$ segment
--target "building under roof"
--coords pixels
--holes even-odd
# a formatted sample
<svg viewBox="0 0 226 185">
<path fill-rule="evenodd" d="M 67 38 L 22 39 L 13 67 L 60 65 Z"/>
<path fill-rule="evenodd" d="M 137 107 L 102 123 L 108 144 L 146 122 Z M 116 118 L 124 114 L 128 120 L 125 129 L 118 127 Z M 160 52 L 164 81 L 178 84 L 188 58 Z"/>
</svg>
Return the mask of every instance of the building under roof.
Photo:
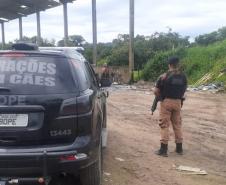
<svg viewBox="0 0 226 185">
<path fill-rule="evenodd" d="M 67 46 L 68 40 L 68 21 L 67 4 L 77 0 L 0 0 L 0 20 L 2 36 L 2 45 L 5 46 L 5 31 L 4 27 L 4 23 L 15 19 L 19 19 L 19 37 L 21 41 L 23 37 L 23 33 L 22 18 L 29 15 L 36 13 L 37 21 L 37 44 L 40 44 L 41 36 L 40 12 L 52 8 L 63 5 L 64 19 L 64 38 L 65 46 Z M 130 47 L 129 52 L 130 54 L 129 59 L 130 73 L 132 73 L 134 66 L 134 10 L 134 0 L 130 0 Z M 92 15 L 93 37 L 93 64 L 96 64 L 97 56 L 97 31 L 96 8 L 96 0 L 89 0 L 92 1 Z"/>
<path fill-rule="evenodd" d="M 65 46 L 67 46 L 68 40 L 68 21 L 67 4 L 77 0 L 0 0 L 0 20 L 2 36 L 2 44 L 4 47 L 5 43 L 5 27 L 4 29 L 5 22 L 8 22 L 12 20 L 17 19 L 19 20 L 19 40 L 22 40 L 23 36 L 23 31 L 22 18 L 29 15 L 34 14 L 36 14 L 37 20 L 37 44 L 40 44 L 41 36 L 41 31 L 40 12 L 42 11 L 62 5 L 63 5 L 64 19 L 64 36 Z M 93 29 L 94 51 L 94 63 L 96 63 L 96 45 L 97 41 L 96 20 L 96 0 L 90 0 L 92 1 L 93 21 Z"/>
<path fill-rule="evenodd" d="M 67 18 L 68 20 L 67 9 L 67 3 L 75 1 L 76 0 L 0 0 L 0 22 L 2 25 L 2 44 L 5 44 L 4 23 L 18 18 L 19 20 L 19 36 L 21 41 L 23 36 L 22 17 L 30 15 L 36 13 L 37 15 L 37 37 L 40 42 L 41 34 L 40 13 L 40 11 L 42 11 L 59 6 L 63 4 L 64 8 L 64 18 L 65 42 L 67 42 L 68 34 L 68 23 Z"/>
<path fill-rule="evenodd" d="M 1 0 L 0 7 L 0 20 L 1 22 L 8 21 L 18 18 L 22 16 L 26 16 L 38 12 L 36 11 L 41 11 L 61 5 L 59 1 L 51 0 Z"/>
</svg>

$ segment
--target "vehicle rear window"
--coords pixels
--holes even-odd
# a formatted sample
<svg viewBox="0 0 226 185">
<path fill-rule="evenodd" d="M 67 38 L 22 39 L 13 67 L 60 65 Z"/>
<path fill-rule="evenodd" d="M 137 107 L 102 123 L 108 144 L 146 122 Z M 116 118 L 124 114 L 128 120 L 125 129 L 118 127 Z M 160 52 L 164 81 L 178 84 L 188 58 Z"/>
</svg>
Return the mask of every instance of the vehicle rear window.
<svg viewBox="0 0 226 185">
<path fill-rule="evenodd" d="M 21 54 L 4 54 L 0 56 L 0 86 L 6 88 L 10 89 L 10 94 L 55 94 L 70 93 L 75 92 L 75 86 L 69 65 L 69 63 L 66 58 L 58 56 L 28 56 Z"/>
<path fill-rule="evenodd" d="M 85 69 L 84 62 L 79 62 L 73 59 L 71 60 L 72 64 L 74 70 L 77 75 L 78 81 L 79 81 L 80 91 L 84 91 L 90 87 L 90 85 Z"/>
</svg>

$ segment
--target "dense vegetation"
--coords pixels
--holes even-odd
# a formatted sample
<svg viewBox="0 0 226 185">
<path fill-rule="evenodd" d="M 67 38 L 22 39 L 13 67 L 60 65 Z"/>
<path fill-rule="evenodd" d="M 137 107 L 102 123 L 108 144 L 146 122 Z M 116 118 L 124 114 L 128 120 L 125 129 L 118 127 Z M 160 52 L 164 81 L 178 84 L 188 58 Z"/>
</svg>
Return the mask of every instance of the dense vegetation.
<svg viewBox="0 0 226 185">
<path fill-rule="evenodd" d="M 143 70 L 143 78 L 146 80 L 155 80 L 158 76 L 160 74 L 166 69 L 166 65 L 164 65 L 164 61 L 166 61 L 169 56 L 176 55 L 181 58 L 182 62 L 181 66 L 189 78 L 190 85 L 195 83 L 204 76 L 206 75 L 205 83 L 216 82 L 226 82 L 226 28 L 222 28 L 217 31 L 209 34 L 201 35 L 196 38 L 194 43 L 190 44 L 189 47 L 179 47 L 174 50 L 170 50 L 165 52 L 158 53 L 155 57 L 150 59 L 145 66 Z"/>
<path fill-rule="evenodd" d="M 187 49 L 183 57 L 183 64 L 185 71 L 189 78 L 190 82 L 190 83 L 194 83 L 206 74 L 208 73 L 212 75 L 211 76 L 210 79 L 206 82 L 226 82 L 226 40 L 223 40 L 207 46 L 206 47 L 202 46 L 197 46 Z"/>
<path fill-rule="evenodd" d="M 182 37 L 177 33 L 169 31 L 168 33 L 157 33 L 157 32 L 150 36 L 137 35 L 134 42 L 135 48 L 135 70 L 139 70 L 143 69 L 145 64 L 147 63 L 149 59 L 155 57 L 158 53 L 176 49 L 177 48 L 182 48 L 190 46 L 188 41 L 189 37 Z M 111 65 L 117 65 L 121 66 L 128 65 L 128 54 L 129 35 L 125 34 L 120 34 L 117 39 L 115 39 L 110 43 L 98 43 L 98 65 L 102 65 L 104 63 Z M 84 46 L 86 50 L 85 55 L 87 59 L 91 59 L 92 48 L 92 44 L 86 43 Z"/>
<path fill-rule="evenodd" d="M 166 60 L 172 55 L 176 55 L 180 57 L 182 61 L 181 66 L 189 78 L 190 84 L 193 84 L 205 75 L 209 76 L 205 83 L 214 82 L 226 82 L 226 26 L 217 31 L 207 34 L 201 35 L 195 38 L 195 42 L 191 43 L 189 41 L 189 37 L 183 37 L 171 30 L 167 33 L 156 33 L 150 36 L 144 36 L 138 35 L 135 39 L 135 71 L 141 70 L 140 74 L 144 80 L 149 80 L 154 81 L 162 73 L 167 70 Z M 128 47 L 129 35 L 119 35 L 117 39 L 113 40 L 113 42 L 105 44 L 103 43 L 98 44 L 98 64 L 100 65 L 104 63 L 111 65 L 128 65 Z M 86 51 L 85 56 L 91 60 L 91 53 L 92 45 L 88 44 L 85 45 Z M 137 76 L 137 72 L 135 72 L 135 76 Z"/>
</svg>

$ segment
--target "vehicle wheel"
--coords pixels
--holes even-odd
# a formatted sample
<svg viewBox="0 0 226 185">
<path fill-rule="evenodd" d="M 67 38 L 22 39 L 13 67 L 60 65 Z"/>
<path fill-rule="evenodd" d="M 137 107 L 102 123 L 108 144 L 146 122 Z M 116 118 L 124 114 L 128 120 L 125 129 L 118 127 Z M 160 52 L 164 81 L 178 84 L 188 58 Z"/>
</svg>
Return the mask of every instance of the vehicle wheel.
<svg viewBox="0 0 226 185">
<path fill-rule="evenodd" d="M 102 152 L 101 143 L 99 146 L 98 156 L 98 160 L 95 163 L 88 167 L 81 170 L 80 173 L 80 178 L 82 185 L 101 185 L 102 183 Z"/>
</svg>

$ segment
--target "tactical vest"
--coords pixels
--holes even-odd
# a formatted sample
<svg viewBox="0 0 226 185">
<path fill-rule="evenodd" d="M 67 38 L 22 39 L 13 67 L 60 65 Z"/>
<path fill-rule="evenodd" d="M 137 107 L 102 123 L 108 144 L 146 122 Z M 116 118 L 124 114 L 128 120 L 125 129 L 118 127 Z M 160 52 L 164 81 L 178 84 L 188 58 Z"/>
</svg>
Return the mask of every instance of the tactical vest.
<svg viewBox="0 0 226 185">
<path fill-rule="evenodd" d="M 162 93 L 163 99 L 167 98 L 174 99 L 182 99 L 186 90 L 187 84 L 186 76 L 181 72 L 173 71 L 169 71 L 167 74 L 165 80 L 164 78 Z"/>
</svg>

